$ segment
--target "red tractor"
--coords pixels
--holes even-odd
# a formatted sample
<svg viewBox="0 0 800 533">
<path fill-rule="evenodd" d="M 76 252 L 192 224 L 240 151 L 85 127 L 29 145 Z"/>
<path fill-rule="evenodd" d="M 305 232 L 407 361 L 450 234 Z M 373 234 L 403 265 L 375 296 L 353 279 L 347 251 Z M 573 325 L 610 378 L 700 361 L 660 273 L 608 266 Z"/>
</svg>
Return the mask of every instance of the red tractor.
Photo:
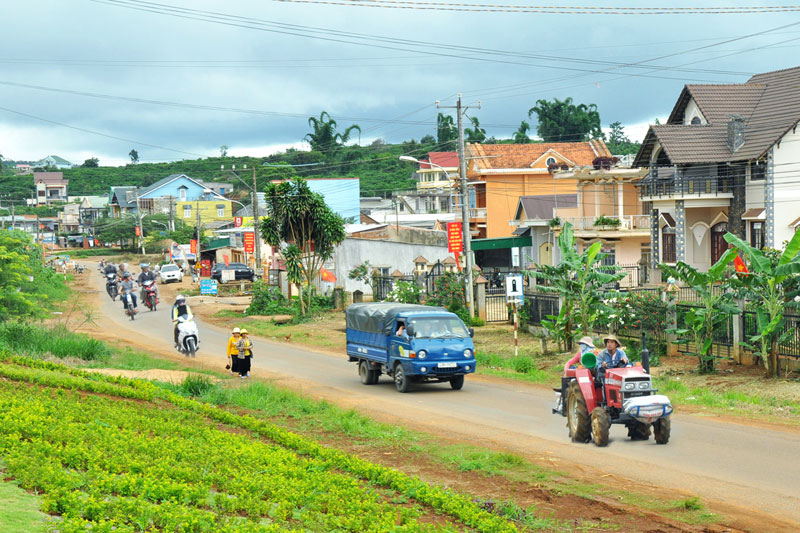
<svg viewBox="0 0 800 533">
<path fill-rule="evenodd" d="M 643 366 L 601 369 L 596 368 L 596 357 L 590 352 L 583 355 L 579 368 L 568 370 L 562 379 L 561 388 L 556 388 L 558 402 L 552 413 L 566 417 L 570 436 L 573 441 L 585 443 L 591 440 L 598 446 L 607 446 L 611 424 L 622 424 L 628 428 L 628 436 L 635 440 L 649 440 L 652 428 L 657 444 L 666 444 L 670 437 L 670 415 L 673 411 L 669 398 L 658 394 L 652 385 L 647 354 L 643 353 Z"/>
</svg>

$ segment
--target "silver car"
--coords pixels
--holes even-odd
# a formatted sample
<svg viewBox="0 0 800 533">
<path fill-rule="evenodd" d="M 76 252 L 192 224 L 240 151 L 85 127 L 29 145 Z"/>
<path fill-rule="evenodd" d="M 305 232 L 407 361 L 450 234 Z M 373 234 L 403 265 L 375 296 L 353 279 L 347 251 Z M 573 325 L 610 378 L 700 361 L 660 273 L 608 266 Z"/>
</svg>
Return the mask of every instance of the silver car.
<svg viewBox="0 0 800 533">
<path fill-rule="evenodd" d="M 167 283 L 171 281 L 181 282 L 183 278 L 183 271 L 178 265 L 174 264 L 167 264 L 162 267 L 159 274 L 161 279 L 162 283 Z"/>
</svg>

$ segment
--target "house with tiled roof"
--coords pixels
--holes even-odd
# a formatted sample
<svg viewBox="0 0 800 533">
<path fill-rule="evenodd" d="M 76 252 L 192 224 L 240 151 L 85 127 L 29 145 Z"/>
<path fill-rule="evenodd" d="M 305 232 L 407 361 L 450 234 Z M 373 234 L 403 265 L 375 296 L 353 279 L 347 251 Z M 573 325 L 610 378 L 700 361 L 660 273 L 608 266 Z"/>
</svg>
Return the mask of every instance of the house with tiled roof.
<svg viewBox="0 0 800 533">
<path fill-rule="evenodd" d="M 66 169 L 70 169 L 74 166 L 72 163 L 56 155 L 49 155 L 34 163 L 32 168 L 55 168 L 61 170 Z"/>
<path fill-rule="evenodd" d="M 729 231 L 759 247 L 781 247 L 783 242 L 790 239 L 800 225 L 800 191 L 796 176 L 800 175 L 800 134 L 797 130 L 800 119 L 800 67 L 754 75 L 742 84 L 706 85 L 685 85 L 665 124 L 651 126 L 634 161 L 634 166 L 648 169 L 648 173 L 641 183 L 640 196 L 650 213 L 652 257 L 657 262 L 673 263 L 683 261 L 704 270 L 717 260 L 728 247 L 723 235 Z"/>
<path fill-rule="evenodd" d="M 457 152 L 429 152 L 427 159 L 420 159 L 418 168 L 412 177 L 417 182 L 415 191 L 396 191 L 393 196 L 398 203 L 398 209 L 411 214 L 451 213 L 454 209 L 454 197 L 458 194 L 459 188 L 457 181 L 459 174 L 459 160 Z"/>
<path fill-rule="evenodd" d="M 466 149 L 469 190 L 469 211 L 470 227 L 477 264 L 482 268 L 508 269 L 527 265 L 529 261 L 540 262 L 538 254 L 545 242 L 553 242 L 548 223 L 555 215 L 552 210 L 553 205 L 573 216 L 576 212 L 577 179 L 555 179 L 555 172 L 592 164 L 598 158 L 612 158 L 611 154 L 602 139 L 585 142 L 534 143 L 526 144 L 468 144 Z M 530 198 L 529 203 L 540 197 L 547 197 L 539 203 L 547 204 L 549 198 L 550 210 L 542 220 L 542 229 L 520 233 L 519 228 L 514 222 L 523 197 Z M 552 252 L 552 244 L 545 252 Z M 546 262 L 554 260 L 551 254 Z"/>
<path fill-rule="evenodd" d="M 33 179 L 36 192 L 35 201 L 35 205 L 40 205 L 49 204 L 55 202 L 63 202 L 67 201 L 68 195 L 68 186 L 69 180 L 63 178 L 63 172 L 33 172 Z"/>
</svg>

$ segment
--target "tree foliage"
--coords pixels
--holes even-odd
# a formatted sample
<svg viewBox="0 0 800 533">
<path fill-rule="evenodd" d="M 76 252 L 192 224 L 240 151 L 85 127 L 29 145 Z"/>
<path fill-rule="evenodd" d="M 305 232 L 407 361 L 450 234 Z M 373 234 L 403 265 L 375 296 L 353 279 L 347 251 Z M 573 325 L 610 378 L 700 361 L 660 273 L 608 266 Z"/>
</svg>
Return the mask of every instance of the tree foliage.
<svg viewBox="0 0 800 533">
<path fill-rule="evenodd" d="M 528 116 L 532 118 L 535 113 L 538 119 L 537 134 L 546 142 L 576 142 L 591 139 L 600 139 L 604 138 L 601 126 L 600 116 L 596 104 L 573 104 L 573 98 L 569 97 L 562 101 L 556 98 L 552 102 L 543 99 L 537 100 L 536 105 L 528 110 Z"/>
<path fill-rule="evenodd" d="M 640 147 L 640 143 L 630 141 L 630 140 L 624 131 L 624 127 L 621 122 L 617 121 L 609 125 L 611 131 L 610 132 L 609 137 L 606 143 L 610 152 L 616 155 L 636 154 Z"/>
<path fill-rule="evenodd" d="M 464 132 L 465 132 L 466 141 L 473 143 L 480 143 L 486 141 L 486 130 L 480 126 L 479 119 L 476 117 L 472 117 L 470 120 L 473 126 L 472 128 L 465 128 Z"/>
<path fill-rule="evenodd" d="M 441 145 L 445 145 L 454 143 L 457 140 L 458 134 L 457 128 L 451 115 L 446 115 L 442 113 L 438 113 L 437 118 L 437 142 Z"/>
<path fill-rule="evenodd" d="M 266 242 L 272 246 L 281 247 L 290 280 L 299 281 L 301 277 L 308 284 L 307 305 L 301 305 L 302 314 L 311 305 L 312 287 L 318 276 L 323 263 L 332 257 L 336 246 L 345 239 L 344 220 L 327 206 L 322 195 L 312 192 L 305 181 L 300 178 L 278 184 L 271 183 L 266 191 L 267 209 L 266 217 L 261 221 L 261 230 Z"/>
<path fill-rule="evenodd" d="M 82 166 L 85 168 L 98 168 L 99 166 L 99 159 L 95 157 L 91 157 L 93 158 L 86 159 L 84 162 Z"/>
<path fill-rule="evenodd" d="M 131 160 L 132 165 L 133 164 L 137 164 L 139 160 L 139 155 L 137 150 L 133 149 L 128 154 Z"/>
<path fill-rule="evenodd" d="M 308 120 L 308 124 L 314 129 L 303 138 L 308 141 L 313 150 L 328 154 L 335 152 L 340 146 L 345 144 L 350 138 L 352 132 L 357 131 L 361 134 L 361 128 L 357 125 L 352 125 L 348 127 L 342 132 L 337 132 L 337 122 L 325 111 L 321 111 L 319 118 L 311 117 Z"/>
<path fill-rule="evenodd" d="M 528 135 L 528 131 L 530 130 L 530 124 L 526 121 L 523 120 L 520 125 L 520 126 L 513 136 L 514 143 L 519 144 L 526 144 L 531 143 L 531 139 Z"/>
</svg>

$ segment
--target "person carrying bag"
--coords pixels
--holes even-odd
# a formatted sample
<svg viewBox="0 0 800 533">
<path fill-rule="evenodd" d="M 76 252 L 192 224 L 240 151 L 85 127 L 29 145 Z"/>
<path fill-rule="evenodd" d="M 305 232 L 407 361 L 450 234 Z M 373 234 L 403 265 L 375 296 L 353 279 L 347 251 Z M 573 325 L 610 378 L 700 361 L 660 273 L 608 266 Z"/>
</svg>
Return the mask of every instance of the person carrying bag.
<svg viewBox="0 0 800 533">
<path fill-rule="evenodd" d="M 246 329 L 242 328 L 240 332 L 240 337 L 237 343 L 237 349 L 238 353 L 236 357 L 238 359 L 238 363 L 237 367 L 242 379 L 250 377 L 251 362 L 252 356 L 252 343 L 248 336 L 248 332 Z"/>
</svg>

